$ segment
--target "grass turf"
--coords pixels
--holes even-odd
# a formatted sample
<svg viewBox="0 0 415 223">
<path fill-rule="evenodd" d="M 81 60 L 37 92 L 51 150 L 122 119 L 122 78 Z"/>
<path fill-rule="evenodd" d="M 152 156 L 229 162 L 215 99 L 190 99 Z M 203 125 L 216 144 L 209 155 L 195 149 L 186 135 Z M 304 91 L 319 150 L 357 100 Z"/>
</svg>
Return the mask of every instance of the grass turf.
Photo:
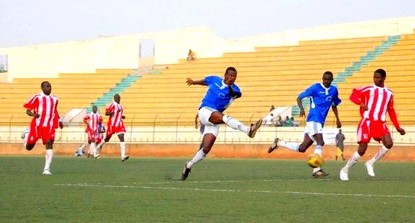
<svg viewBox="0 0 415 223">
<path fill-rule="evenodd" d="M 208 158 L 195 166 L 186 182 L 179 181 L 185 159 L 132 158 L 124 163 L 115 158 L 88 159 L 84 157 L 55 157 L 52 166 L 52 176 L 41 175 L 44 157 L 31 157 L 2 156 L 0 160 L 0 222 L 335 222 L 413 222 L 415 210 L 415 169 L 413 163 L 393 162 L 380 162 L 376 164 L 375 169 L 377 175 L 374 179 L 368 176 L 361 161 L 350 171 L 350 182 L 341 182 L 338 178 L 338 173 L 344 162 L 326 161 L 324 168 L 331 175 L 324 179 L 315 179 L 311 177 L 311 170 L 304 161 L 292 160 L 230 159 L 218 159 Z"/>
</svg>

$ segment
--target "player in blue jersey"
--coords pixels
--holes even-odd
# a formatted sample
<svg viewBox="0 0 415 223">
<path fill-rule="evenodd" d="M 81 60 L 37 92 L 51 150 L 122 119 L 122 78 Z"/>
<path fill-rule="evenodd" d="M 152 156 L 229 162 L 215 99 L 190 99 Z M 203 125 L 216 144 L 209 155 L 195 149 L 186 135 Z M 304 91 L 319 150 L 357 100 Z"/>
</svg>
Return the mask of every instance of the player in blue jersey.
<svg viewBox="0 0 415 223">
<path fill-rule="evenodd" d="M 282 141 L 278 138 L 275 139 L 273 144 L 268 148 L 268 153 L 272 152 L 280 146 L 295 151 L 303 153 L 315 142 L 316 142 L 314 153 L 322 156 L 322 149 L 324 144 L 323 135 L 323 128 L 328 112 L 331 107 L 336 119 L 337 128 L 341 128 L 341 122 L 338 115 L 337 107 L 341 102 L 341 101 L 338 95 L 338 89 L 334 86 L 330 85 L 333 79 L 333 72 L 327 71 L 323 74 L 322 83 L 315 83 L 297 96 L 297 103 L 300 109 L 300 117 L 305 117 L 305 111 L 302 102 L 303 98 L 309 97 L 310 103 L 310 108 L 308 116 L 307 116 L 305 129 L 303 143 L 291 143 Z M 317 178 L 324 177 L 329 175 L 319 167 L 313 169 L 312 175 Z"/>
<path fill-rule="evenodd" d="M 227 115 L 223 114 L 224 111 L 233 101 L 242 96 L 241 90 L 235 83 L 237 76 L 237 70 L 233 67 L 228 67 L 225 72 L 224 79 L 217 76 L 207 76 L 203 79 L 199 80 L 194 80 L 187 78 L 186 85 L 203 85 L 208 86 L 208 89 L 199 108 L 198 115 L 201 124 L 205 126 L 204 129 L 202 141 L 200 148 L 191 161 L 186 162 L 184 169 L 181 176 L 181 180 L 186 180 L 191 170 L 192 166 L 204 159 L 211 149 L 219 132 L 220 124 L 225 124 L 234 129 L 246 133 L 249 137 L 253 138 L 260 127 L 262 123 L 262 119 L 258 120 L 256 123 L 249 126 L 244 125 L 239 121 Z"/>
</svg>

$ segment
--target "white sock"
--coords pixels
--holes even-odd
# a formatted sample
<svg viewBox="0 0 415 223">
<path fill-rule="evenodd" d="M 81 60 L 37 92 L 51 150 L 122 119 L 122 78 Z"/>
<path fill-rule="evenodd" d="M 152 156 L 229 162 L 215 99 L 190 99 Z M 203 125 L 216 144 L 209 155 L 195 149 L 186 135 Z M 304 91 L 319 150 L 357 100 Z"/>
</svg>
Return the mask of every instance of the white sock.
<svg viewBox="0 0 415 223">
<path fill-rule="evenodd" d="M 278 141 L 277 146 L 286 148 L 291 150 L 296 151 L 298 152 L 299 150 L 299 145 L 301 144 L 297 143 L 291 143 L 283 141 Z"/>
<path fill-rule="evenodd" d="M 192 166 L 204 159 L 206 156 L 206 155 L 203 151 L 203 149 L 200 149 L 195 155 L 192 160 L 188 162 L 186 166 L 188 167 L 186 168 L 192 168 Z"/>
<path fill-rule="evenodd" d="M 320 170 L 322 169 L 319 167 L 316 168 L 313 168 L 312 173 L 313 174 L 319 171 Z"/>
<path fill-rule="evenodd" d="M 350 168 L 356 164 L 359 160 L 361 157 L 357 151 L 356 152 L 355 151 L 347 162 L 345 166 L 341 169 L 344 170 L 346 172 L 348 172 Z"/>
<path fill-rule="evenodd" d="M 126 142 L 120 142 L 120 148 L 121 154 L 121 158 L 124 158 L 126 155 Z"/>
<path fill-rule="evenodd" d="M 96 156 L 97 154 L 97 150 L 95 141 L 94 143 L 93 141 L 90 145 L 90 151 L 91 151 L 93 156 Z"/>
<path fill-rule="evenodd" d="M 222 119 L 226 125 L 236 130 L 238 130 L 246 133 L 247 134 L 249 133 L 250 129 L 250 127 L 248 127 L 237 120 L 227 115 L 224 115 Z"/>
<path fill-rule="evenodd" d="M 51 162 L 52 164 L 53 153 L 53 149 L 46 149 L 45 158 L 45 163 L 44 170 L 49 170 L 50 168 Z"/>
<path fill-rule="evenodd" d="M 316 145 L 314 150 L 314 154 L 318 154 L 318 155 L 322 156 L 322 152 L 323 146 L 321 145 Z"/>
<path fill-rule="evenodd" d="M 382 146 L 378 152 L 369 160 L 367 162 L 368 164 L 373 165 L 374 165 L 374 163 L 384 157 L 387 152 L 390 150 L 383 146 Z"/>
</svg>

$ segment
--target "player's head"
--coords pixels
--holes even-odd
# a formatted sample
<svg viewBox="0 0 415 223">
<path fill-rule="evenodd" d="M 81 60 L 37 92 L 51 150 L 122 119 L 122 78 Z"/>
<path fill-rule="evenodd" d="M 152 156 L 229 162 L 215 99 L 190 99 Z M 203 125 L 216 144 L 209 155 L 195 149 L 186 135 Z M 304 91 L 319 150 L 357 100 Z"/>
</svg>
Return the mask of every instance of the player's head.
<svg viewBox="0 0 415 223">
<path fill-rule="evenodd" d="M 46 95 L 50 95 L 52 89 L 51 84 L 47 81 L 43 81 L 41 84 L 41 88 L 43 93 Z"/>
<path fill-rule="evenodd" d="M 92 108 L 93 113 L 97 113 L 97 106 L 95 105 L 93 105 Z"/>
<path fill-rule="evenodd" d="M 120 103 L 120 100 L 121 98 L 119 94 L 115 94 L 114 97 L 114 101 L 118 103 Z"/>
<path fill-rule="evenodd" d="M 375 70 L 373 78 L 374 84 L 377 86 L 382 87 L 384 86 L 384 82 L 386 78 L 386 71 L 382 69 L 378 69 L 376 70 Z"/>
<path fill-rule="evenodd" d="M 232 85 L 236 81 L 237 75 L 237 70 L 233 67 L 228 67 L 225 72 L 224 77 L 224 83 L 228 85 Z"/>
<path fill-rule="evenodd" d="M 322 82 L 323 84 L 326 88 L 330 87 L 331 84 L 333 80 L 333 73 L 331 71 L 327 71 L 325 72 L 324 73 L 322 78 Z"/>
</svg>

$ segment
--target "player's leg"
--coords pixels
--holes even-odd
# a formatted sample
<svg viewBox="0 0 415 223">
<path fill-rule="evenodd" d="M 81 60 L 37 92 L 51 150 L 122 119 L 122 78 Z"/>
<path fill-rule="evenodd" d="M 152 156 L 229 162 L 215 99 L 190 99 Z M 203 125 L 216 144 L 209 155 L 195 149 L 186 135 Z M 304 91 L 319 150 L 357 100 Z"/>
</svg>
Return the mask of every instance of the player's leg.
<svg viewBox="0 0 415 223">
<path fill-rule="evenodd" d="M 103 145 L 109 141 L 114 133 L 112 128 L 110 127 L 108 127 L 108 130 L 107 130 L 105 138 L 98 144 L 97 149 L 97 151 L 99 154 L 102 149 Z"/>
<path fill-rule="evenodd" d="M 34 147 L 36 144 L 36 143 L 40 137 L 39 136 L 39 129 L 33 125 L 31 125 L 29 132 L 27 136 L 27 138 L 25 142 L 25 146 L 26 150 L 31 151 Z"/>
<path fill-rule="evenodd" d="M 319 123 L 313 122 L 316 131 L 317 129 L 317 133 L 315 133 L 312 137 L 313 139 L 316 143 L 316 145 L 314 149 L 314 154 L 323 158 L 323 150 L 324 142 L 323 137 L 321 124 Z M 314 167 L 312 171 L 312 176 L 316 178 L 321 178 L 329 175 L 329 173 L 325 172 L 319 165 L 318 167 Z M 307 148 L 303 151 L 305 152 Z"/>
<path fill-rule="evenodd" d="M 296 142 L 287 142 L 282 140 L 278 138 L 275 139 L 273 144 L 269 147 L 268 152 L 269 154 L 280 147 L 282 147 L 296 152 L 300 152 L 302 153 L 306 151 L 314 142 L 308 135 L 308 134 L 305 133 L 304 135 L 303 142 L 300 143 Z"/>
<path fill-rule="evenodd" d="M 388 131 L 388 133 L 383 136 L 382 136 L 381 140 L 383 144 L 382 146 L 376 154 L 370 159 L 366 162 L 365 161 L 365 166 L 367 170 L 368 175 L 373 177 L 375 176 L 374 167 L 375 162 L 378 161 L 385 156 L 387 152 L 391 149 L 393 145 L 393 141 L 390 133 Z"/>
<path fill-rule="evenodd" d="M 217 136 L 219 132 L 219 125 L 215 125 L 207 124 L 206 126 L 205 124 L 205 129 L 201 145 L 201 147 L 190 161 L 186 162 L 181 176 L 181 180 L 186 180 L 193 166 L 194 165 L 203 160 L 210 151 L 213 146 Z"/>
<path fill-rule="evenodd" d="M 208 121 L 213 124 L 225 124 L 230 127 L 236 130 L 246 133 L 249 137 L 253 138 L 255 135 L 258 129 L 261 127 L 262 123 L 262 119 L 258 120 L 256 123 L 251 125 L 252 126 L 247 126 L 242 123 L 238 120 L 230 116 L 224 114 L 218 111 L 207 111 L 211 113 L 210 117 L 209 117 Z M 204 109 L 206 108 L 200 108 L 202 109 L 200 110 Z"/>
<path fill-rule="evenodd" d="M 87 142 L 82 143 L 78 148 L 77 147 L 75 154 L 73 155 L 78 156 L 82 156 L 85 152 L 85 150 L 84 150 L 87 144 Z"/>
<path fill-rule="evenodd" d="M 124 161 L 129 159 L 129 157 L 130 156 L 126 155 L 126 144 L 124 140 L 124 132 L 120 133 L 118 133 L 118 137 L 120 142 L 120 146 L 121 160 Z"/>
<path fill-rule="evenodd" d="M 95 138 L 92 138 L 90 141 L 90 151 L 92 151 L 93 158 L 99 158 L 100 155 L 99 154 L 97 150 L 96 142 Z"/>
<path fill-rule="evenodd" d="M 43 174 L 46 175 L 51 175 L 50 168 L 53 158 L 53 153 L 54 133 L 55 130 L 53 128 L 51 131 L 47 131 L 50 129 L 45 128 L 41 128 L 42 140 L 46 148 L 45 158 L 45 162 Z"/>
<path fill-rule="evenodd" d="M 362 119 L 359 123 L 357 129 L 357 135 L 358 147 L 357 151 L 354 152 L 341 170 L 340 173 L 340 179 L 344 181 L 348 181 L 349 179 L 348 174 L 350 170 L 350 168 L 354 166 L 366 152 L 368 145 L 371 139 L 370 128 L 370 121 L 365 119 Z"/>
</svg>

